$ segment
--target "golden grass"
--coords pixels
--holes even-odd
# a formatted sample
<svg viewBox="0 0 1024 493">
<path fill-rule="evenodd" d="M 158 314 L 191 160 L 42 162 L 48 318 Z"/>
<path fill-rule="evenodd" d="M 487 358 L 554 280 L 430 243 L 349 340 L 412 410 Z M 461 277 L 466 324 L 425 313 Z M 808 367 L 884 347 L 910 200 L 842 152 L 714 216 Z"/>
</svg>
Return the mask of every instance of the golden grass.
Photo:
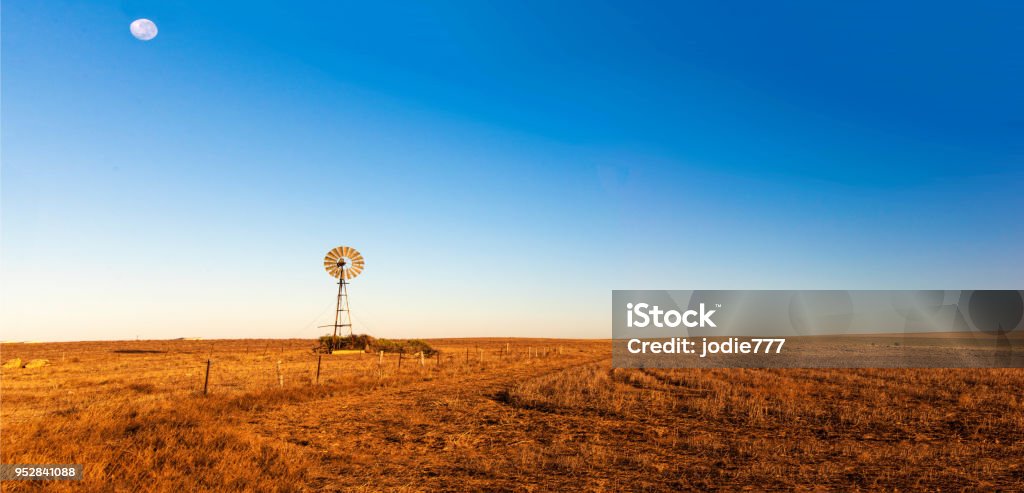
<svg viewBox="0 0 1024 493">
<path fill-rule="evenodd" d="M 639 491 L 712 490 L 919 489 L 942 490 L 1024 490 L 1024 372 L 1013 370 L 611 370 L 609 342 L 584 341 L 467 339 L 429 341 L 443 351 L 440 359 L 403 358 L 401 370 L 394 354 L 380 366 L 377 355 L 323 356 L 319 386 L 311 341 L 161 341 L 1 345 L 0 358 L 47 359 L 51 365 L 33 369 L 4 369 L 0 375 L 0 460 L 4 463 L 85 463 L 83 483 L 3 482 L 2 490 L 107 491 L 549 491 L 578 490 Z M 201 393 L 206 360 L 212 360 L 209 396 Z"/>
</svg>

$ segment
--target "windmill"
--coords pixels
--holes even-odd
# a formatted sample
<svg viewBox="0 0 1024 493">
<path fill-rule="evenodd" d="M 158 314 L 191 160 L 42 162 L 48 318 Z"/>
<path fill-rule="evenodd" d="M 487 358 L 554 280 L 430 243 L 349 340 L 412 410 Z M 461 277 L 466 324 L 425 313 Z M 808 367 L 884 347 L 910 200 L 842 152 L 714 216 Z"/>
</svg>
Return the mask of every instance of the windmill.
<svg viewBox="0 0 1024 493">
<path fill-rule="evenodd" d="M 324 267 L 330 276 L 338 279 L 338 288 L 335 323 L 324 327 L 333 327 L 333 336 L 331 342 L 332 349 L 337 340 L 339 329 L 343 331 L 347 326 L 349 338 L 353 335 L 351 313 L 349 309 L 348 290 L 348 281 L 358 276 L 364 268 L 364 260 L 361 254 L 352 247 L 340 246 L 329 251 L 324 258 Z"/>
</svg>

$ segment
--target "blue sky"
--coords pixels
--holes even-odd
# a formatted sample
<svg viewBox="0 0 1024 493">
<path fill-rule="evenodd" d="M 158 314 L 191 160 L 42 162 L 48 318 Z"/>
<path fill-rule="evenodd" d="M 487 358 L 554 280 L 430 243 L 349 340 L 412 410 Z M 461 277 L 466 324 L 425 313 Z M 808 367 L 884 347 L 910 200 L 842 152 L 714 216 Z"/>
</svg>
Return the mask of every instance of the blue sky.
<svg viewBox="0 0 1024 493">
<path fill-rule="evenodd" d="M 713 2 L 386 2 L 51 2 L 5 2 L 2 24 L 2 339 L 58 340 L 183 337 L 314 337 L 329 317 L 334 289 L 320 262 L 325 251 L 341 243 L 359 248 L 368 268 L 351 289 L 357 329 L 389 337 L 502 336 L 609 337 L 611 289 L 927 289 L 1020 288 L 1024 173 L 1024 7 L 1018 2 L 955 3 Z M 145 43 L 132 38 L 127 25 L 139 16 L 154 20 L 161 32 Z"/>
</svg>

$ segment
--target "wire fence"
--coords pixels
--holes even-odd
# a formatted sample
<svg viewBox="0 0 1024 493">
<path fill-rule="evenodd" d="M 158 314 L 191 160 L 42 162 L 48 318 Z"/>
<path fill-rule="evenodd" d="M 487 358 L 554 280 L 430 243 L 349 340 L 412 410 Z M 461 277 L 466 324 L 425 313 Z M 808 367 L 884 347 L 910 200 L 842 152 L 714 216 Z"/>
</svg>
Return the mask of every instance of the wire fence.
<svg viewBox="0 0 1024 493">
<path fill-rule="evenodd" d="M 26 354 L 23 360 L 46 359 L 48 363 L 40 368 L 6 368 L 0 373 L 4 403 L 0 417 L 10 422 L 71 413 L 103 400 L 112 393 L 122 392 L 134 402 L 180 395 L 238 395 L 275 389 L 293 389 L 312 386 L 344 386 L 357 382 L 364 386 L 389 386 L 410 381 L 445 378 L 516 365 L 527 365 L 563 355 L 563 346 L 494 344 L 484 347 L 469 346 L 446 349 L 432 353 L 364 352 L 353 354 L 314 354 L 308 340 L 267 343 L 235 343 L 228 347 L 196 343 L 183 348 L 154 345 L 114 349 L 109 347 L 48 348 L 30 351 L 3 348 L 1 358 L 9 358 L 14 352 Z"/>
</svg>

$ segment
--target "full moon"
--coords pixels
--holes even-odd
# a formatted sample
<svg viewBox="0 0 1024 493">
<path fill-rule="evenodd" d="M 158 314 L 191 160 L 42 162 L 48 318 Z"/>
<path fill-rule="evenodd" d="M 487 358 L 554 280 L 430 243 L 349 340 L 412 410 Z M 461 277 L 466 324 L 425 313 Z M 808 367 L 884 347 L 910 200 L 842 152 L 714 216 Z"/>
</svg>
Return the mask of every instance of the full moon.
<svg viewBox="0 0 1024 493">
<path fill-rule="evenodd" d="M 150 40 L 156 37 L 158 33 L 157 26 L 150 19 L 141 18 L 134 21 L 130 24 L 130 30 L 133 36 L 138 39 L 144 41 Z"/>
</svg>

